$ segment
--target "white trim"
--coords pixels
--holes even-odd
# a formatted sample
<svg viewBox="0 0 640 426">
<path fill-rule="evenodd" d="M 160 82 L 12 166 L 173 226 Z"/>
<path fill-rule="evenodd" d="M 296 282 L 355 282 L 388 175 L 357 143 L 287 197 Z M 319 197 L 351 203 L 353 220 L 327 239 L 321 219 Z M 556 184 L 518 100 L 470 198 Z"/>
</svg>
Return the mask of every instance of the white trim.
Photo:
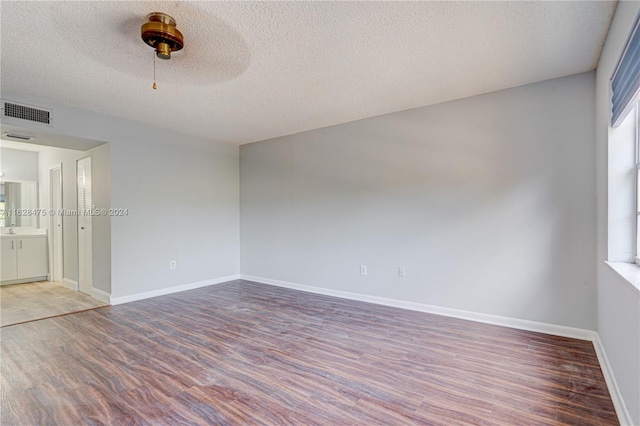
<svg viewBox="0 0 640 426">
<path fill-rule="evenodd" d="M 446 316 L 518 329 L 592 341 L 596 333 L 595 331 L 552 324 L 519 319 L 450 308 L 400 300 L 362 294 L 315 287 L 265 278 L 241 274 L 240 278 L 245 280 L 313 293 L 372 303 L 405 309 L 436 314 Z"/>
<path fill-rule="evenodd" d="M 61 284 L 65 287 L 75 291 L 78 291 L 78 282 L 67 278 L 63 278 L 61 282 Z"/>
<path fill-rule="evenodd" d="M 98 289 L 93 287 L 91 293 L 91 297 L 104 303 L 111 304 L 111 294 L 100 289 Z"/>
<path fill-rule="evenodd" d="M 632 426 L 633 422 L 630 415 L 618 386 L 611 366 L 605 351 L 604 346 L 598 334 L 597 333 L 593 341 L 596 354 L 598 358 L 604 378 L 606 383 L 619 420 L 620 424 L 624 426 L 628 425 Z"/>
<path fill-rule="evenodd" d="M 635 201 L 636 209 L 636 220 L 633 221 L 633 233 L 634 261 L 638 262 L 638 239 L 640 237 L 638 227 L 638 218 L 640 214 L 640 199 L 638 199 L 638 181 L 638 173 L 640 170 L 640 151 L 638 148 L 638 143 L 640 143 L 640 127 L 638 124 L 638 120 L 640 117 L 640 108 L 638 108 L 638 102 L 637 100 L 634 106 L 635 120 L 634 124 L 636 127 L 634 134 L 635 138 L 635 143 L 633 144 L 634 156 L 636 161 L 635 174 L 633 178 L 633 200 Z"/>
<path fill-rule="evenodd" d="M 47 276 L 44 276 L 40 277 L 32 277 L 20 279 L 10 280 L 6 280 L 0 281 L 0 286 L 8 285 L 21 284 L 33 283 L 37 282 L 48 281 L 48 280 Z"/>
<path fill-rule="evenodd" d="M 239 279 L 240 275 L 232 275 L 228 276 L 207 280 L 181 285 L 130 295 L 117 297 L 111 297 L 111 305 L 117 305 L 150 298 L 199 288 L 222 283 Z"/>
<path fill-rule="evenodd" d="M 636 290 L 640 290 L 640 265 L 635 263 L 617 262 L 613 262 L 605 261 L 605 265 L 606 264 L 629 284 Z"/>
</svg>

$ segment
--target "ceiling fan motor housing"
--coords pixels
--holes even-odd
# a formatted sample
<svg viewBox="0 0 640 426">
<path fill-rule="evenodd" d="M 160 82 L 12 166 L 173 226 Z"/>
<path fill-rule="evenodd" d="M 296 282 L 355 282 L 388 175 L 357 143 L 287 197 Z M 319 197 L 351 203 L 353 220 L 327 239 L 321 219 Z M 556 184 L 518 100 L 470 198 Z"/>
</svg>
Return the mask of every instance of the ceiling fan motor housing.
<svg viewBox="0 0 640 426">
<path fill-rule="evenodd" d="M 171 53 L 182 49 L 184 45 L 184 38 L 180 31 L 176 28 L 176 20 L 165 13 L 155 12 L 147 15 L 145 23 L 141 26 L 141 36 L 144 42 L 155 49 L 158 58 L 167 60 L 171 58 Z"/>
</svg>

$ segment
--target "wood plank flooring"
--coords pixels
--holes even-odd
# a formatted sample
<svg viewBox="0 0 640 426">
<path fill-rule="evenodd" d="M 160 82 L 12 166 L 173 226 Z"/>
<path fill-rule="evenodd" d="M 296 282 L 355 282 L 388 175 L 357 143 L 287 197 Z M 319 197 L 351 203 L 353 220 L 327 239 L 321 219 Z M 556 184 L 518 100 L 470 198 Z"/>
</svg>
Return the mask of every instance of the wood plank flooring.
<svg viewBox="0 0 640 426">
<path fill-rule="evenodd" d="M 1 425 L 59 424 L 160 425 L 192 424 L 251 425 L 384 425 L 407 424 L 448 425 L 542 425 L 561 424 L 604 425 L 617 424 L 616 415 L 591 343 L 444 317 L 293 291 L 244 281 L 235 281 L 215 286 L 3 328 L 1 332 Z"/>
<path fill-rule="evenodd" d="M 31 283 L 0 286 L 0 326 L 4 326 L 56 316 L 103 306 L 107 305 L 83 293 L 66 288 L 58 282 L 43 281 Z"/>
</svg>

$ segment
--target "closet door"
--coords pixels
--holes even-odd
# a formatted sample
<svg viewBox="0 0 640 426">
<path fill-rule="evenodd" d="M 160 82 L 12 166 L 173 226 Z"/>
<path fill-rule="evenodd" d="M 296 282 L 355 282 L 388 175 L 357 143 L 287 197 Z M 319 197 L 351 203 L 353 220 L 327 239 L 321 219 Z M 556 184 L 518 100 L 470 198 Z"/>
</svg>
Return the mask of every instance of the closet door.
<svg viewBox="0 0 640 426">
<path fill-rule="evenodd" d="M 64 223 L 62 214 L 55 214 L 50 216 L 50 222 L 49 226 L 50 232 L 50 239 L 51 251 L 50 255 L 51 261 L 51 281 L 57 282 L 63 280 L 63 227 Z M 50 189 L 49 187 L 50 197 L 50 207 L 55 211 L 62 209 L 63 205 L 62 201 L 63 197 L 62 190 L 62 163 L 50 169 L 49 173 Z"/>
<path fill-rule="evenodd" d="M 77 161 L 77 191 L 78 213 L 78 286 L 80 291 L 91 295 L 92 285 L 92 221 L 91 210 L 92 206 L 91 181 L 91 158 L 87 157 Z"/>
</svg>

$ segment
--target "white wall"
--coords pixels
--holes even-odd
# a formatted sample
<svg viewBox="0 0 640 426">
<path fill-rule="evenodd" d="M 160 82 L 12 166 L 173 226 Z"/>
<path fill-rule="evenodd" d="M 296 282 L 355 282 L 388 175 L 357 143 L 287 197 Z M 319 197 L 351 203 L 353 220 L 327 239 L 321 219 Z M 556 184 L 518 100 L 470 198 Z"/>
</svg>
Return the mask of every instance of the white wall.
<svg viewBox="0 0 640 426">
<path fill-rule="evenodd" d="M 238 147 L 191 137 L 176 132 L 66 106 L 44 100 L 24 98 L 17 95 L 3 92 L 4 98 L 53 110 L 55 122 L 52 128 L 6 120 L 7 124 L 20 125 L 43 132 L 101 141 L 110 143 L 111 173 L 111 208 L 128 208 L 128 217 L 111 217 L 111 293 L 113 297 L 121 297 L 235 275 L 239 273 L 238 256 Z M 168 263 L 175 259 L 179 268 L 170 271 Z"/>
<path fill-rule="evenodd" d="M 617 178 L 614 171 L 608 168 L 610 154 L 612 162 L 620 146 L 615 140 L 624 129 L 610 129 L 609 124 L 610 111 L 609 80 L 640 8 L 640 2 L 619 2 L 597 69 L 596 86 L 596 115 L 597 221 L 597 329 L 604 346 L 617 382 L 634 424 L 640 424 L 640 292 L 603 262 L 607 260 L 629 260 L 630 243 L 620 240 L 624 228 L 629 229 L 629 224 L 624 221 L 625 213 L 620 211 L 628 207 L 629 211 L 626 216 L 632 215 L 633 206 L 620 200 L 626 196 L 620 193 L 620 188 L 616 186 Z M 633 187 L 629 189 L 626 195 L 627 200 L 631 199 Z M 626 232 L 628 238 L 633 234 Z M 609 205 L 614 209 L 609 212 Z"/>
<path fill-rule="evenodd" d="M 573 76 L 241 146 L 241 270 L 243 274 L 313 286 L 581 328 L 595 329 L 595 268 L 594 72 Z M 397 277 L 397 266 L 406 266 L 406 278 Z M 368 277 L 359 275 L 360 264 L 368 265 Z"/>
<path fill-rule="evenodd" d="M 14 181 L 19 182 L 23 181 L 38 182 L 38 152 L 20 150 L 5 148 L 0 148 L 0 169 L 4 174 L 2 179 L 9 182 Z"/>
</svg>

